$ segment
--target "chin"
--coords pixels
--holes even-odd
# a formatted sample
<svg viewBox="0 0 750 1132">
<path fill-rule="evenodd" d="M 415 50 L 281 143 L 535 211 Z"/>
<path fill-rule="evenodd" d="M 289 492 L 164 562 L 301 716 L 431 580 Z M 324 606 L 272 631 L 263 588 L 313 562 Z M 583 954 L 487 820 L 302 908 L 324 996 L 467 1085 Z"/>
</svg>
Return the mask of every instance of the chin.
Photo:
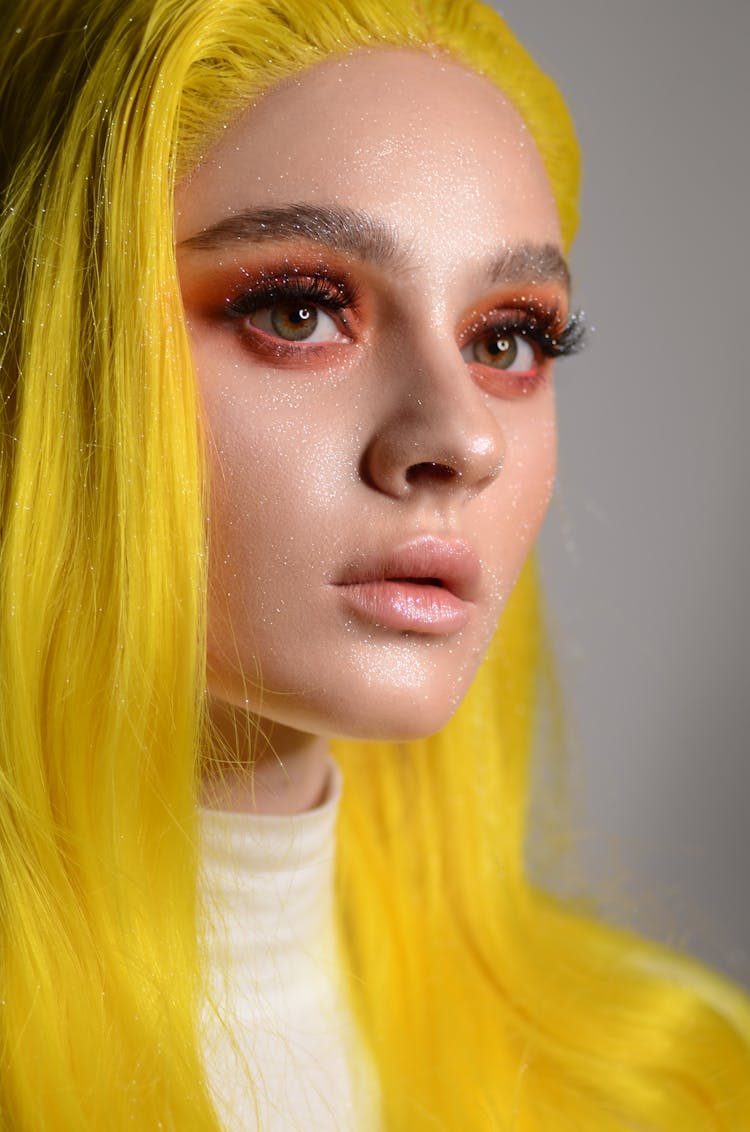
<svg viewBox="0 0 750 1132">
<path fill-rule="evenodd" d="M 458 692 L 453 690 L 450 696 L 437 696 L 431 691 L 425 693 L 422 699 L 418 694 L 408 697 L 398 694 L 391 697 L 380 695 L 372 706 L 366 702 L 367 698 L 348 703 L 347 710 L 316 713 L 297 727 L 330 738 L 380 742 L 404 742 L 424 739 L 441 730 L 455 714 L 468 689 Z M 353 702 L 358 704 L 353 710 Z"/>
<path fill-rule="evenodd" d="M 423 739 L 441 730 L 449 722 L 471 686 L 484 649 L 462 650 L 449 657 L 444 648 L 414 648 L 414 641 L 406 641 L 398 649 L 370 650 L 342 656 L 333 673 L 329 658 L 319 657 L 302 672 L 266 671 L 262 692 L 256 692 L 235 672 L 214 673 L 208 687 L 215 700 L 295 732 L 329 738 L 378 741 L 406 741 Z M 325 671 L 325 681 L 315 682 L 311 674 Z M 298 688 L 290 686 L 295 676 Z"/>
</svg>

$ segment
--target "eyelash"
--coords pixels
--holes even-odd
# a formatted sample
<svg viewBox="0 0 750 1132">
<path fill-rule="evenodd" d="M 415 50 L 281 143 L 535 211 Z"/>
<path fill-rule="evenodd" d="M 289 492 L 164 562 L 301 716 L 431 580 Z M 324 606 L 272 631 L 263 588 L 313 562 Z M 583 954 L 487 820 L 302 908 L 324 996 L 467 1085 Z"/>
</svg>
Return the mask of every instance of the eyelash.
<svg viewBox="0 0 750 1132">
<path fill-rule="evenodd" d="M 297 301 L 319 307 L 327 313 L 340 315 L 348 309 L 356 309 L 358 302 L 358 294 L 352 285 L 343 281 L 334 281 L 325 275 L 317 273 L 307 276 L 288 274 L 268 280 L 261 278 L 257 283 L 227 303 L 225 309 L 229 317 L 246 318 L 260 310 L 278 303 Z"/>
<path fill-rule="evenodd" d="M 297 302 L 319 308 L 341 324 L 345 333 L 352 333 L 346 312 L 356 312 L 360 304 L 358 288 L 348 279 L 335 280 L 323 271 L 301 275 L 286 273 L 276 276 L 262 277 L 244 291 L 225 303 L 224 312 L 233 320 L 247 319 L 257 312 L 276 304 Z M 577 352 L 586 344 L 587 329 L 583 312 L 572 312 L 561 327 L 559 310 L 533 301 L 523 307 L 512 307 L 485 317 L 470 328 L 475 341 L 508 335 L 518 335 L 533 345 L 542 359 L 553 359 L 568 356 Z M 255 347 L 282 360 L 299 358 L 301 351 L 314 351 L 315 345 L 274 338 L 253 327 L 245 332 L 253 336 Z"/>
<path fill-rule="evenodd" d="M 560 328 L 560 317 L 558 308 L 546 308 L 534 303 L 525 308 L 510 308 L 499 313 L 498 318 L 489 317 L 481 323 L 481 337 L 487 337 L 517 334 L 535 345 L 544 358 L 552 359 L 569 356 L 581 350 L 585 344 L 587 331 L 585 317 L 582 311 L 572 312 Z"/>
</svg>

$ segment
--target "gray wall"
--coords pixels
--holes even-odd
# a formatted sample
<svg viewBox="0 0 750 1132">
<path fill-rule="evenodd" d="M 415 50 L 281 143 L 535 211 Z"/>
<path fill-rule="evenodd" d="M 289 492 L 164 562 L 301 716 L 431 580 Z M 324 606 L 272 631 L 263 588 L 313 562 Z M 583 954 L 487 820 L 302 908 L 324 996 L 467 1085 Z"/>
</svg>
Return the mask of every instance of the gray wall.
<svg viewBox="0 0 750 1132">
<path fill-rule="evenodd" d="M 542 539 L 542 556 L 572 730 L 574 823 L 584 882 L 618 919 L 692 950 L 750 985 L 750 741 L 748 737 L 750 610 L 750 347 L 750 104 L 747 57 L 750 46 L 749 0 L 502 0 L 497 5 L 534 56 L 557 79 L 573 112 L 585 156 L 582 230 L 572 259 L 578 299 L 597 328 L 587 353 L 560 368 L 561 467 L 556 499 Z"/>
</svg>

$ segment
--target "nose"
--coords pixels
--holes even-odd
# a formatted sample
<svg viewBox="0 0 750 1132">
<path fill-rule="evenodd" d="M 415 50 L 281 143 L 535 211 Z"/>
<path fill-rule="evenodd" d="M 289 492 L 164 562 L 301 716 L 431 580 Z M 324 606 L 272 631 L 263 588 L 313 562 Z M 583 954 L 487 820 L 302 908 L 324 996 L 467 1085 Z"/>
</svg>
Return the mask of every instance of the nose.
<svg viewBox="0 0 750 1132">
<path fill-rule="evenodd" d="M 403 357 L 381 374 L 385 392 L 395 391 L 395 395 L 387 400 L 383 418 L 368 442 L 362 459 L 361 472 L 363 479 L 373 487 L 394 498 L 404 498 L 427 491 L 472 496 L 490 485 L 501 472 L 506 444 L 497 411 L 489 395 L 473 382 L 469 368 L 454 343 L 439 355 L 410 364 Z"/>
</svg>

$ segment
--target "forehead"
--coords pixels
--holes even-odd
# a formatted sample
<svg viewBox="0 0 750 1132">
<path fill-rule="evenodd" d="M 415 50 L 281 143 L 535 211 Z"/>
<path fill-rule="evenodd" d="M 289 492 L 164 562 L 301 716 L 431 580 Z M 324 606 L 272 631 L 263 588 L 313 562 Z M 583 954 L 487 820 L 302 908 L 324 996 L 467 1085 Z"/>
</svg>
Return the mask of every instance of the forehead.
<svg viewBox="0 0 750 1132">
<path fill-rule="evenodd" d="M 225 129 L 221 140 L 177 191 L 177 240 L 249 207 L 272 207 L 292 202 L 346 206 L 375 214 L 421 251 L 455 257 L 459 240 L 462 255 L 482 255 L 489 247 L 520 242 L 559 243 L 558 219 L 550 187 L 538 150 L 516 108 L 488 81 L 451 60 L 411 50 L 380 49 L 363 51 L 325 62 L 273 88 Z"/>
</svg>

